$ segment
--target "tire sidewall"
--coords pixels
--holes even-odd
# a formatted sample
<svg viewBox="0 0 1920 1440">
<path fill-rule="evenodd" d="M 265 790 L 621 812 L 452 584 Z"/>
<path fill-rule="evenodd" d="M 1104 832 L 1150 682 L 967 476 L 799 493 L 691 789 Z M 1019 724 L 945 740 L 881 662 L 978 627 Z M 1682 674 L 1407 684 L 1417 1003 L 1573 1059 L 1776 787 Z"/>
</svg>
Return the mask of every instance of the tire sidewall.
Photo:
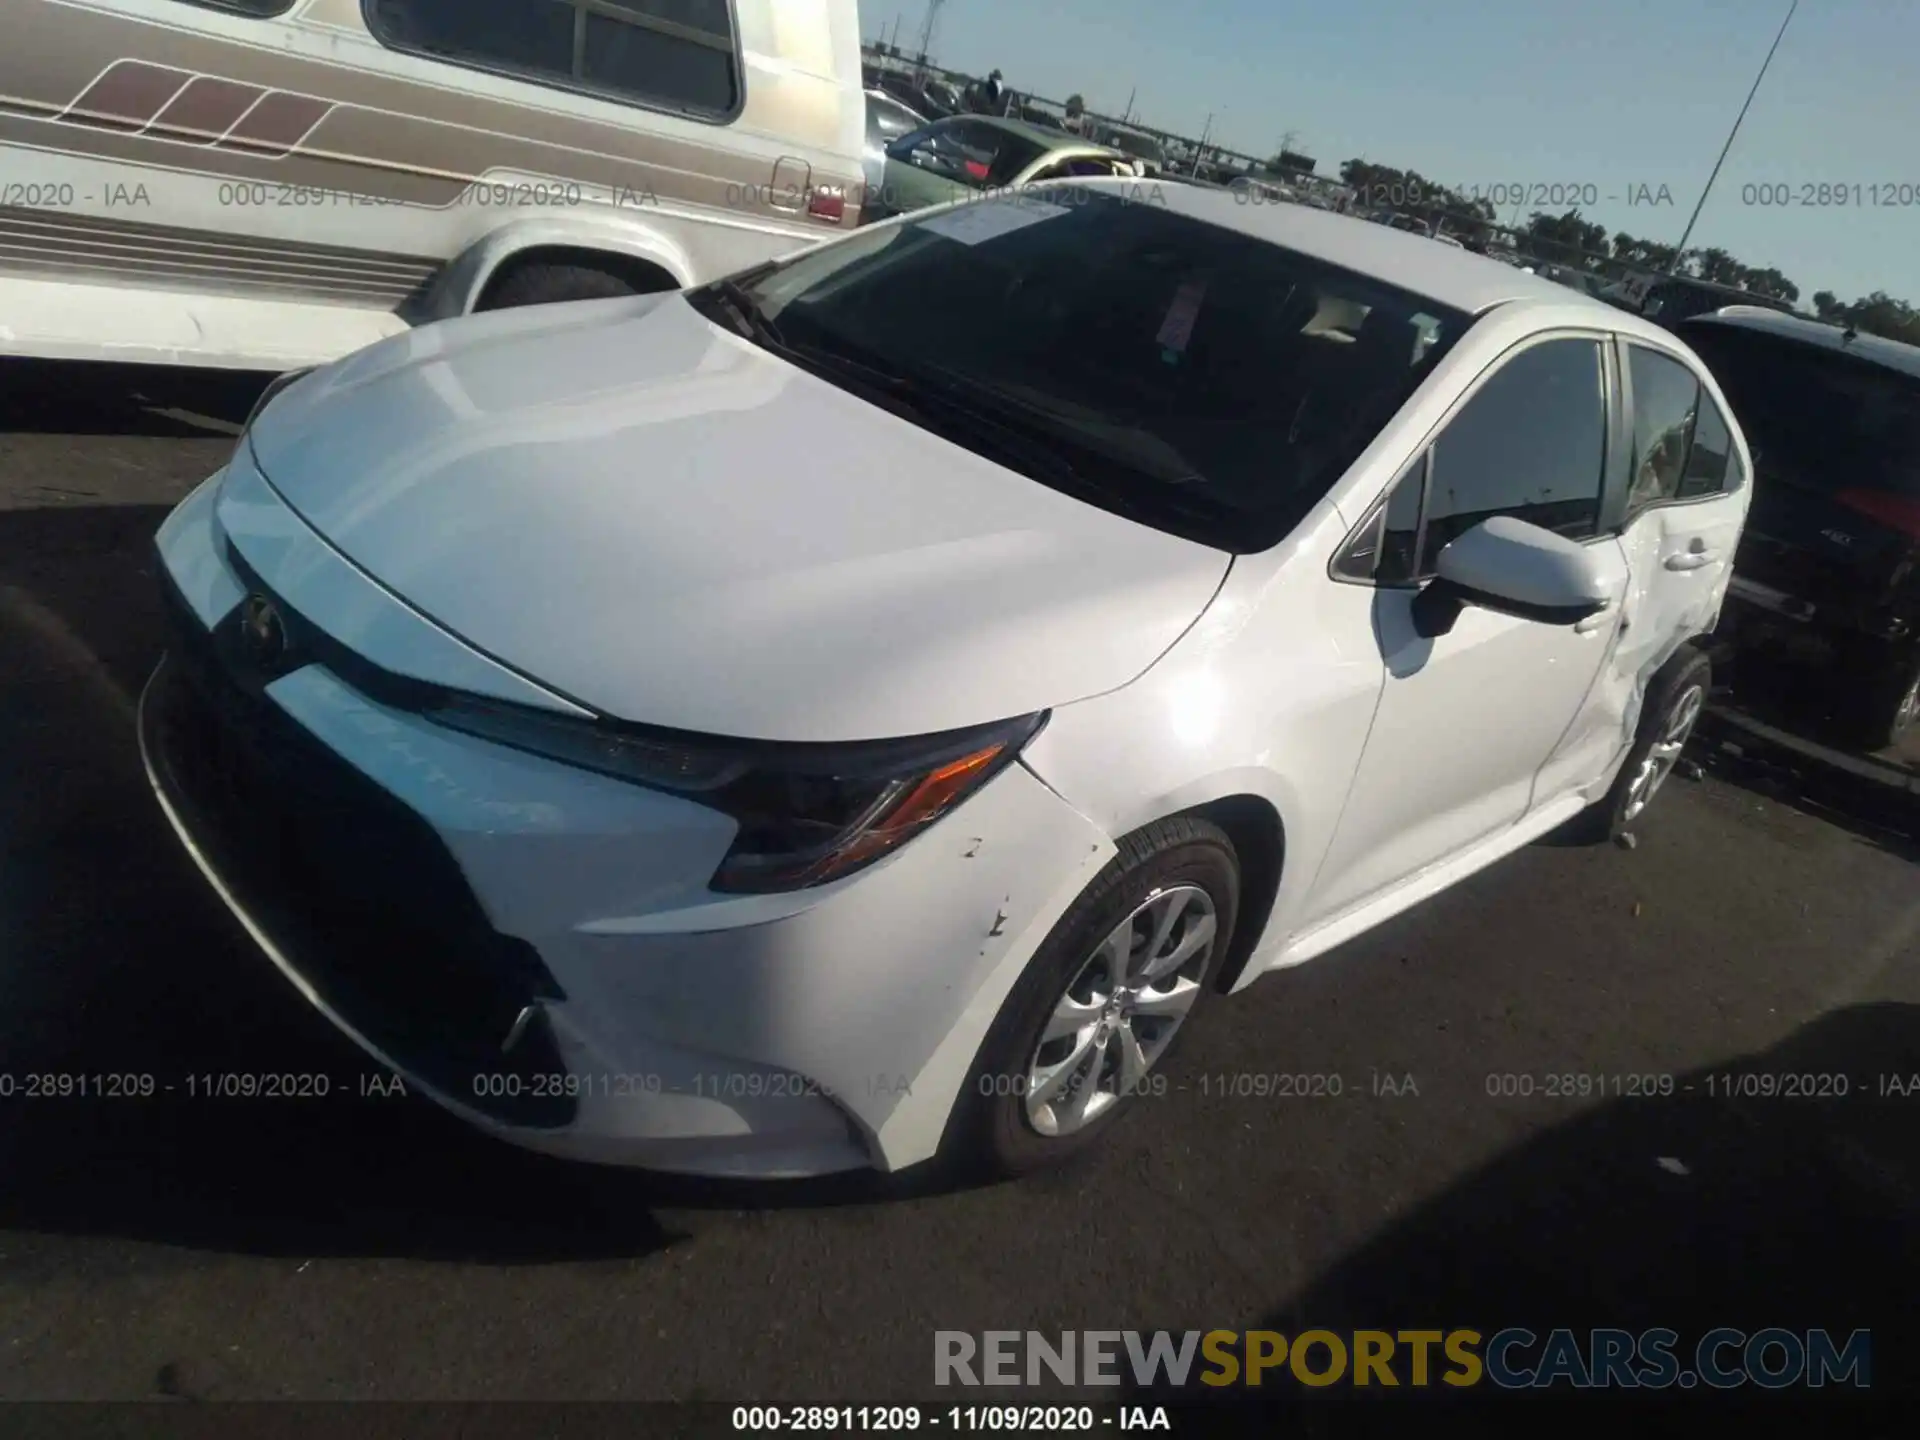
<svg viewBox="0 0 1920 1440">
<path fill-rule="evenodd" d="M 1606 813 L 1608 835 L 1617 836 L 1643 822 L 1651 806 L 1629 821 L 1625 811 L 1630 803 L 1633 778 L 1666 727 L 1667 721 L 1681 695 L 1696 684 L 1703 690 L 1703 703 L 1711 691 L 1712 666 L 1704 653 L 1687 646 L 1666 663 L 1649 690 L 1634 743 L 1620 769 L 1608 797 Z"/>
<path fill-rule="evenodd" d="M 1194 1007 L 1148 1075 L 1158 1078 L 1187 1035 L 1231 945 L 1238 914 L 1240 882 L 1237 858 L 1226 836 L 1209 825 L 1189 825 L 1165 838 L 1165 844 L 1139 857 L 1117 856 L 1066 913 L 1037 951 L 996 1018 L 970 1077 L 962 1104 L 971 1112 L 964 1128 L 971 1132 L 972 1160 L 1005 1177 L 1024 1174 L 1072 1159 L 1100 1142 L 1151 1090 L 1126 1097 L 1093 1122 L 1069 1136 L 1047 1137 L 1034 1130 L 1025 1113 L 1024 1080 L 1042 1028 L 1069 983 L 1113 929 L 1156 891 L 1191 884 L 1203 889 L 1214 902 L 1218 931 Z"/>
</svg>

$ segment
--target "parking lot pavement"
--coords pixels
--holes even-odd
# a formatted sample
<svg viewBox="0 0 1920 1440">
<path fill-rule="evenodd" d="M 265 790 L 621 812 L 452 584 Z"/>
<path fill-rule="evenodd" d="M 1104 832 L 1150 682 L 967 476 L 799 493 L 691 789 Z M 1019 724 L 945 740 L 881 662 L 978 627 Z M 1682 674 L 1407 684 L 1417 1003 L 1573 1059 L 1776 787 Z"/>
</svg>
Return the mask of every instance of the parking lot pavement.
<svg viewBox="0 0 1920 1440">
<path fill-rule="evenodd" d="M 1875 1386 L 1911 1378 L 1920 1098 L 1882 1098 L 1883 1076 L 1920 1077 L 1920 871 L 1896 841 L 1714 779 L 1669 788 L 1635 850 L 1537 845 L 1357 942 L 1203 1013 L 1157 1098 L 1083 1168 L 1021 1185 L 894 1200 L 859 1183 L 752 1191 L 568 1167 L 485 1142 L 419 1100 L 359 1093 L 370 1066 L 280 983 L 179 854 L 145 786 L 130 729 L 133 702 L 159 642 L 149 538 L 168 506 L 225 458 L 247 383 L 217 384 L 14 365 L 0 369 L 0 1064 L 16 1091 L 0 1103 L 0 1397 L 931 1399 L 934 1330 L 1469 1325 L 1721 1324 L 1875 1330 Z M 202 1077 L 263 1072 L 329 1076 L 326 1099 L 205 1099 Z M 152 1098 L 23 1098 L 20 1076 L 154 1076 Z M 1718 1076 L 1781 1072 L 1844 1076 L 1845 1099 L 1766 1099 Z M 1276 1099 L 1275 1075 L 1338 1076 L 1339 1097 Z M 1628 1098 L 1632 1076 L 1675 1076 L 1671 1098 Z"/>
</svg>

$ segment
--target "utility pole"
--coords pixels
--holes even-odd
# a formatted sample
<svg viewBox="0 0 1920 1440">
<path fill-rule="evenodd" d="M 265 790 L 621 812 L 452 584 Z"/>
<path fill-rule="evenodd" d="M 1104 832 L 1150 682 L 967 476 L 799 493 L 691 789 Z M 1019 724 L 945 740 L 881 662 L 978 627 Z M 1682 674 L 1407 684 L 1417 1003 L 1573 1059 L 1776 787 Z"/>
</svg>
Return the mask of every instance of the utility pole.
<svg viewBox="0 0 1920 1440">
<path fill-rule="evenodd" d="M 941 10 L 946 0 L 929 0 L 928 7 L 919 43 L 919 54 L 923 62 L 931 55 L 933 42 Z"/>
<path fill-rule="evenodd" d="M 1210 112 L 1207 119 L 1199 145 L 1195 152 L 1190 174 L 1197 176 L 1203 158 L 1206 152 L 1207 143 L 1210 136 L 1214 115 Z"/>
<path fill-rule="evenodd" d="M 1764 60 L 1703 189 L 1702 194 L 1676 248 L 1674 263 L 1676 270 L 1683 260 L 1691 234 L 1740 127 L 1798 6 L 1799 0 L 1792 0 L 1785 18 Z"/>
</svg>

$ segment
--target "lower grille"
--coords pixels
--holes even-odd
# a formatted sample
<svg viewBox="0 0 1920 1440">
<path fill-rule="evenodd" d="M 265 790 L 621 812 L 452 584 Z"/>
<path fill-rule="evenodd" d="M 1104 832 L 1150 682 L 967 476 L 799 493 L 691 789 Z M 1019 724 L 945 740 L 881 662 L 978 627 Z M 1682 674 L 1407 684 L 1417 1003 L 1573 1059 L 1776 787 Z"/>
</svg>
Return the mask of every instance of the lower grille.
<svg viewBox="0 0 1920 1440">
<path fill-rule="evenodd" d="M 510 1055 L 500 1049 L 525 1007 L 565 996 L 530 944 L 493 930 L 452 856 L 424 820 L 316 739 L 250 683 L 176 596 L 171 596 L 173 643 L 147 701 L 150 753 L 196 841 L 236 898 L 326 1002 L 397 1063 L 453 1098 L 509 1124 L 555 1129 L 572 1122 L 577 1103 L 527 1082 L 563 1074 L 563 1064 L 544 1021 L 526 1026 Z"/>
</svg>

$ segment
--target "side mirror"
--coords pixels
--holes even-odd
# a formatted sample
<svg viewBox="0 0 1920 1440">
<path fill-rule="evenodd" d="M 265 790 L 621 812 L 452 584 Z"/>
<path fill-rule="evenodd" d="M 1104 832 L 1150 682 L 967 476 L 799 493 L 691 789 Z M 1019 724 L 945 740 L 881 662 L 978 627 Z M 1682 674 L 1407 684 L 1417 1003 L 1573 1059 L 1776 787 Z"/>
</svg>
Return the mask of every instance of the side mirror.
<svg viewBox="0 0 1920 1440">
<path fill-rule="evenodd" d="M 1510 516 L 1495 516 L 1471 528 L 1441 549 L 1436 576 L 1413 601 L 1412 617 L 1417 633 L 1427 639 L 1450 633 L 1462 609 L 1470 605 L 1544 624 L 1572 626 L 1604 611 L 1611 604 L 1592 554 L 1580 544 Z"/>
</svg>

